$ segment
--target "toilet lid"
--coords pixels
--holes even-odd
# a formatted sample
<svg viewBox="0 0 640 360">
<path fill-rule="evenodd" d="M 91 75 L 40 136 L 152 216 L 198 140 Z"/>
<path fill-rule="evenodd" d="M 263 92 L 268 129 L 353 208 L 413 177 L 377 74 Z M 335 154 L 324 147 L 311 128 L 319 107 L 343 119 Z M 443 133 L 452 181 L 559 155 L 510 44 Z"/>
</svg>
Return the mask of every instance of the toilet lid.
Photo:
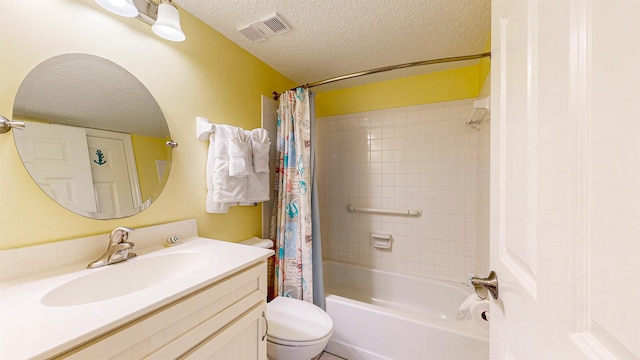
<svg viewBox="0 0 640 360">
<path fill-rule="evenodd" d="M 329 315 L 320 308 L 311 303 L 305 301 L 283 297 L 277 297 L 267 304 L 268 336 L 272 341 L 281 343 L 302 342 L 306 343 L 323 339 L 332 333 L 333 327 L 333 323 Z"/>
</svg>

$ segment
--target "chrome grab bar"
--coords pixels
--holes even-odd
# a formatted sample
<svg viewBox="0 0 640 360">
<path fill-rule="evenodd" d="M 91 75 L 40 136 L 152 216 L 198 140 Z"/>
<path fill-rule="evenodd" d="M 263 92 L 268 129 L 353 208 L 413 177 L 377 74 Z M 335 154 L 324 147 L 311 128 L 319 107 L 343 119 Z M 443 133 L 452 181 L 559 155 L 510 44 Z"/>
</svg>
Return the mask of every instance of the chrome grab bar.
<svg viewBox="0 0 640 360">
<path fill-rule="evenodd" d="M 360 212 L 375 213 L 382 214 L 397 215 L 412 216 L 419 217 L 423 214 L 421 209 L 397 210 L 378 209 L 372 208 L 368 208 L 356 207 L 355 205 L 349 204 L 346 209 L 350 212 Z"/>
</svg>

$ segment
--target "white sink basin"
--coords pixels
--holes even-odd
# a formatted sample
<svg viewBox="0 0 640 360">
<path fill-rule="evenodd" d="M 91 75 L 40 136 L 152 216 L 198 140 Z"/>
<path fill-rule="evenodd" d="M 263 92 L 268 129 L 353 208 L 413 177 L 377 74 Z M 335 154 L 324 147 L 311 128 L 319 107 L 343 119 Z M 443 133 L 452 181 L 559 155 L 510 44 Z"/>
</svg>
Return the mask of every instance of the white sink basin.
<svg viewBox="0 0 640 360">
<path fill-rule="evenodd" d="M 272 250 L 240 245 L 224 241 L 197 237 L 197 220 L 190 219 L 135 229 L 135 238 L 137 258 L 95 269 L 85 269 L 88 263 L 103 252 L 108 234 L 99 234 L 86 237 L 12 249 L 0 250 L 0 359 L 45 359 L 54 358 L 67 350 L 81 345 L 153 312 L 162 310 L 165 306 L 226 279 L 264 261 L 273 254 Z M 169 234 L 178 234 L 183 239 L 182 245 L 170 247 L 161 246 Z"/>
<path fill-rule="evenodd" d="M 86 275 L 76 278 L 58 286 L 44 295 L 41 301 L 43 305 L 57 307 L 73 306 L 96 302 L 121 296 L 142 290 L 165 282 L 191 272 L 207 262 L 209 255 L 201 252 L 180 252 L 144 258 L 137 258 L 95 269 L 88 269 Z"/>
</svg>

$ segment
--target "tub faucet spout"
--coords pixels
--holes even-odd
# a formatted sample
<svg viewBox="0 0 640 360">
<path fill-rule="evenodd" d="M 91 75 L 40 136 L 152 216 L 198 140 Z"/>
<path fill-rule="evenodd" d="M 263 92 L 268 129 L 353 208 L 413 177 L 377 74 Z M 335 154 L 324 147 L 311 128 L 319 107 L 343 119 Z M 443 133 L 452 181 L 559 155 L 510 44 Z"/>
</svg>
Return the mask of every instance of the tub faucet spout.
<svg viewBox="0 0 640 360">
<path fill-rule="evenodd" d="M 106 252 L 96 260 L 88 264 L 87 268 L 96 268 L 120 262 L 136 257 L 136 254 L 129 251 L 136 245 L 132 242 L 127 241 L 128 239 L 129 233 L 134 231 L 134 229 L 125 227 L 118 227 L 112 231 L 109 237 L 109 243 Z"/>
</svg>

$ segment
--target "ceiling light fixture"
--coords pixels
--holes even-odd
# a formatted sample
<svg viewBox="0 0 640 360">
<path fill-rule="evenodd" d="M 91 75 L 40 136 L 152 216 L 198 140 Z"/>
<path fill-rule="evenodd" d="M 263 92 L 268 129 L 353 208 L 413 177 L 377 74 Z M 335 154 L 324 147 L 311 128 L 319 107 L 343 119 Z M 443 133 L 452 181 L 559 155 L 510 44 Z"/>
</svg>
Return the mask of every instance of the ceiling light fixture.
<svg viewBox="0 0 640 360">
<path fill-rule="evenodd" d="M 169 0 L 157 0 L 157 3 L 152 0 L 95 0 L 96 3 L 105 9 L 115 14 L 126 17 L 136 17 L 140 20 L 152 26 L 152 31 L 157 35 L 167 40 L 178 42 L 184 41 L 186 37 L 182 31 L 180 24 L 179 12 L 174 4 Z"/>
<path fill-rule="evenodd" d="M 96 3 L 105 9 L 115 14 L 126 17 L 135 17 L 138 15 L 138 11 L 132 0 L 96 0 Z"/>
<path fill-rule="evenodd" d="M 185 40 L 185 36 L 181 29 L 179 13 L 176 7 L 170 2 L 163 2 L 158 7 L 157 18 L 156 22 L 152 26 L 152 31 L 157 35 L 168 40 L 179 42 Z"/>
</svg>

